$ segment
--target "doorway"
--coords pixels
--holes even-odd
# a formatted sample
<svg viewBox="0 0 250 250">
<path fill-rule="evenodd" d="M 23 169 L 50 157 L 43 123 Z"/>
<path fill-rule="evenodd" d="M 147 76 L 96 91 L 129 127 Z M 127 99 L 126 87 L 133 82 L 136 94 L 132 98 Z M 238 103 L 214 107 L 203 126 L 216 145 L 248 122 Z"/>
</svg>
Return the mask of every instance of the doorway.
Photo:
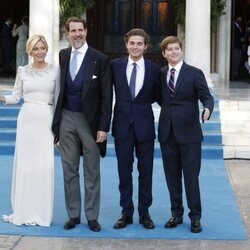
<svg viewBox="0 0 250 250">
<path fill-rule="evenodd" d="M 164 37 L 168 35 L 177 35 L 177 26 L 174 22 L 174 13 L 172 3 L 172 1 L 166 0 L 106 0 L 108 1 L 97 0 L 94 8 L 87 11 L 88 33 L 88 43 L 94 47 L 100 50 L 111 58 L 116 58 L 127 54 L 123 39 L 126 32 L 133 28 L 142 28 L 150 35 L 150 45 L 145 56 L 150 59 L 162 65 L 166 62 L 162 57 L 160 48 L 160 44 Z"/>
<path fill-rule="evenodd" d="M 232 33 L 231 40 L 231 70 L 230 79 L 231 81 L 244 82 L 250 83 L 250 74 L 247 68 L 248 62 L 247 64 L 248 59 L 247 50 L 250 43 L 249 39 L 250 33 L 246 30 L 250 30 L 250 0 L 232 0 L 232 30 L 231 35 Z M 234 63 L 236 59 L 234 52 L 235 47 L 237 47 L 238 42 L 240 38 L 240 48 L 239 65 L 237 69 L 238 70 L 238 74 L 236 77 L 234 72 L 236 72 L 235 68 Z M 239 19 L 240 16 L 241 22 L 235 24 L 236 19 Z"/>
<path fill-rule="evenodd" d="M 21 20 L 23 16 L 29 16 L 29 0 L 11 0 L 13 1 L 5 0 L 1 0 L 0 17 L 0 35 L 1 33 L 3 24 L 9 17 L 13 19 L 13 25 L 14 23 L 18 25 L 22 24 L 21 23 Z M 14 42 L 12 57 L 13 72 L 15 72 L 15 46 L 17 38 L 13 38 L 13 44 Z M 2 50 L 0 45 L 0 75 L 2 71 Z"/>
</svg>

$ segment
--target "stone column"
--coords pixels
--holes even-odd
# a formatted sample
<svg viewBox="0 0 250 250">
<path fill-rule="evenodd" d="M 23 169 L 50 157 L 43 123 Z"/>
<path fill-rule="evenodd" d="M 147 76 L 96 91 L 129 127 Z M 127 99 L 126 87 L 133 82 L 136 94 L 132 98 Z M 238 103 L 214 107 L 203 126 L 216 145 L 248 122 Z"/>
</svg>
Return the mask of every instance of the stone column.
<svg viewBox="0 0 250 250">
<path fill-rule="evenodd" d="M 210 11 L 211 7 L 210 6 L 210 0 L 186 0 L 186 13 L 185 36 L 185 61 L 190 64 L 199 68 L 203 71 L 207 80 L 209 87 L 213 87 L 211 80 L 210 73 Z"/>
<path fill-rule="evenodd" d="M 217 54 L 218 61 L 218 65 L 219 83 L 220 85 L 228 87 L 229 86 L 230 70 L 230 63 L 231 47 L 230 49 L 231 43 L 231 26 L 232 28 L 231 20 L 231 16 L 232 0 L 227 0 L 226 3 L 225 11 L 225 15 L 221 16 L 219 21 L 218 38 L 218 56 Z"/>
<path fill-rule="evenodd" d="M 46 60 L 51 63 L 58 63 L 58 54 L 59 32 L 59 0 L 30 0 L 30 6 L 29 29 L 29 35 L 37 34 L 41 34 L 45 36 L 48 43 L 49 48 Z"/>
</svg>

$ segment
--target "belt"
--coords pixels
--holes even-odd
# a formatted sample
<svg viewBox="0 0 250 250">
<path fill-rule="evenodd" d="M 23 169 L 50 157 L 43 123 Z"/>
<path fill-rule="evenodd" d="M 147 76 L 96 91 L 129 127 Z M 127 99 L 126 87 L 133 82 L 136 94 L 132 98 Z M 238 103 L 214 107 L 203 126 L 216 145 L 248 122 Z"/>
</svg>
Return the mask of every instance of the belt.
<svg viewBox="0 0 250 250">
<path fill-rule="evenodd" d="M 53 104 L 49 103 L 42 102 L 36 101 L 26 100 L 23 102 L 28 103 L 37 104 L 42 105 L 46 105 L 53 106 Z"/>
</svg>

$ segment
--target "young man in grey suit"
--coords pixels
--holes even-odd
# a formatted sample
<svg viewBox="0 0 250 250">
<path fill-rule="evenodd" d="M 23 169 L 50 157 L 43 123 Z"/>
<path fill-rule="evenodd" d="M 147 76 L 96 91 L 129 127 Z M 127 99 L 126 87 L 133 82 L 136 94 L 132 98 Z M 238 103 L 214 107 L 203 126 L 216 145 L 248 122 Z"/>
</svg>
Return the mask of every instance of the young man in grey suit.
<svg viewBox="0 0 250 250">
<path fill-rule="evenodd" d="M 72 47 L 61 50 L 59 56 L 59 60 L 61 71 L 61 88 L 59 97 L 54 116 L 52 129 L 55 136 L 55 142 L 59 146 L 63 168 L 66 207 L 69 219 L 64 226 L 65 229 L 71 229 L 80 223 L 81 211 L 81 198 L 79 174 L 79 168 L 80 156 L 82 153 L 84 160 L 84 186 L 85 192 L 84 205 L 85 213 L 88 223 L 89 229 L 96 232 L 100 231 L 101 227 L 98 221 L 99 210 L 100 206 L 100 155 L 104 158 L 106 151 L 106 142 L 109 129 L 112 110 L 112 88 L 109 59 L 105 55 L 89 46 L 86 41 L 87 31 L 86 23 L 84 19 L 75 17 L 70 17 L 65 24 L 68 38 L 71 43 Z"/>
<path fill-rule="evenodd" d="M 182 199 L 182 174 L 184 178 L 188 209 L 190 209 L 189 216 L 191 223 L 191 232 L 195 233 L 199 233 L 202 229 L 200 221 L 201 217 L 201 204 L 199 184 L 199 175 L 201 164 L 201 143 L 203 137 L 199 119 L 199 105 L 198 101 L 200 100 L 204 107 L 202 117 L 204 121 L 208 120 L 213 110 L 214 104 L 213 98 L 209 91 L 204 75 L 201 70 L 185 63 L 182 59 L 182 54 L 181 43 L 177 37 L 169 36 L 164 39 L 161 44 L 162 54 L 168 60 L 168 65 L 162 68 L 161 83 L 161 111 L 159 121 L 159 131 L 158 135 L 162 153 L 165 175 L 170 195 L 172 217 L 166 222 L 165 227 L 170 228 L 176 227 L 179 224 L 183 223 L 183 215 L 184 211 Z"/>
</svg>

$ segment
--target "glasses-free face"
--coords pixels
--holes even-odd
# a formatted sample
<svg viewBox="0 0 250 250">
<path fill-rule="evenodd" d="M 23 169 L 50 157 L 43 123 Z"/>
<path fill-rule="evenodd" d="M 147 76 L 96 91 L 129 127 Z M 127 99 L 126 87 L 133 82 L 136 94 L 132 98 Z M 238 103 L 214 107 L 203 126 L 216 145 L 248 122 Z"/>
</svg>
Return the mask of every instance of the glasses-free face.
<svg viewBox="0 0 250 250">
<path fill-rule="evenodd" d="M 69 25 L 69 30 L 67 34 L 67 36 L 71 44 L 75 49 L 79 49 L 86 41 L 87 31 L 87 29 L 84 29 L 83 23 L 79 22 L 71 22 Z"/>
<path fill-rule="evenodd" d="M 164 58 L 166 58 L 168 62 L 171 66 L 174 66 L 178 64 L 182 59 L 182 50 L 179 44 L 180 43 L 169 43 L 166 48 L 162 53 Z"/>
<path fill-rule="evenodd" d="M 128 53 L 133 61 L 137 61 L 141 59 L 147 47 L 145 44 L 144 39 L 142 36 L 131 36 L 126 44 L 126 46 Z"/>
<path fill-rule="evenodd" d="M 31 56 L 33 57 L 35 63 L 38 62 L 40 63 L 45 61 L 45 58 L 47 54 L 47 49 L 43 42 L 42 41 L 38 41 L 33 48 L 31 52 Z"/>
</svg>

